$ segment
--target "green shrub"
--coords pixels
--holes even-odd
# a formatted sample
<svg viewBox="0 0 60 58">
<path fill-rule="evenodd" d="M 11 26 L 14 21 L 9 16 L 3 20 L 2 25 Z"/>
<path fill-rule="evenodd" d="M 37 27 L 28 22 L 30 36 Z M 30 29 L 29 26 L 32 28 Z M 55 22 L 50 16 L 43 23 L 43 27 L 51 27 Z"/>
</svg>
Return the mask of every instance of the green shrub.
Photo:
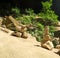
<svg viewBox="0 0 60 58">
<path fill-rule="evenodd" d="M 51 10 L 52 2 L 52 0 L 48 0 L 50 1 L 42 2 L 42 7 L 43 5 L 42 11 L 38 14 L 40 18 L 41 16 L 42 18 L 42 22 L 40 22 L 41 24 L 45 26 L 48 25 L 50 26 L 50 36 L 52 36 L 53 38 L 54 34 L 53 32 L 55 31 L 54 27 L 56 26 L 53 25 L 57 24 L 58 20 L 58 16 L 55 14 L 53 10 Z M 42 28 L 42 27 L 41 26 L 41 28 Z"/>
<path fill-rule="evenodd" d="M 16 17 L 20 16 L 20 9 L 17 7 L 13 8 L 12 7 L 11 12 L 14 17 Z"/>
<path fill-rule="evenodd" d="M 42 17 L 44 21 L 44 25 L 52 25 L 57 24 L 58 20 L 57 21 L 58 17 L 54 12 L 55 11 L 51 10 L 52 2 L 52 0 L 48 0 L 50 1 L 42 2 L 42 4 L 43 8 L 41 12 L 40 11 L 39 16 L 41 16 Z"/>
<path fill-rule="evenodd" d="M 20 21 L 22 22 L 20 23 L 27 25 L 27 24 L 31 24 L 31 17 L 27 15 L 22 15 L 21 17 L 15 18 Z"/>
<path fill-rule="evenodd" d="M 27 14 L 32 15 L 34 14 L 34 10 L 33 10 L 29 8 L 30 9 L 25 9 L 25 11 Z"/>
<path fill-rule="evenodd" d="M 34 27 L 34 29 L 28 29 L 28 32 L 34 36 L 36 37 L 37 41 L 41 41 L 43 35 L 44 25 L 43 25 L 39 22 L 38 22 L 35 20 L 36 14 L 34 15 L 31 14 L 32 12 L 30 14 L 30 10 L 29 9 L 29 14 L 25 15 L 27 14 L 24 14 L 20 17 L 15 18 L 20 21 L 22 22 L 20 23 L 27 25 L 32 24 L 32 27 Z M 33 13 L 33 14 L 34 14 L 35 13 Z"/>
<path fill-rule="evenodd" d="M 52 41 L 52 42 L 54 46 L 54 48 L 58 45 L 58 41 L 56 39 Z"/>
<path fill-rule="evenodd" d="M 51 25 L 53 26 L 49 26 L 50 30 L 50 32 L 54 32 L 55 30 L 55 26 Z"/>
<path fill-rule="evenodd" d="M 30 9 L 26 9 L 26 13 L 28 14 L 21 14 L 21 16 L 18 16 L 16 19 L 18 20 L 23 24 L 27 25 L 32 24 L 32 26 L 35 26 L 35 29 L 28 29 L 28 32 L 32 34 L 32 35 L 36 37 L 37 41 L 41 41 L 43 37 L 44 26 L 46 25 L 50 25 L 50 35 L 53 36 L 54 28 L 54 26 L 52 26 L 58 22 L 57 18 L 58 20 L 58 16 L 54 13 L 55 12 L 51 10 L 52 2 L 52 0 L 48 0 L 50 1 L 42 2 L 42 4 L 43 8 L 41 12 L 39 14 L 35 14 L 34 11 L 35 10 Z M 37 17 L 35 16 L 42 17 L 42 22 L 38 21 L 35 19 Z M 15 10 L 14 11 L 18 14 L 20 13 Z"/>
<path fill-rule="evenodd" d="M 42 23 L 36 22 L 36 27 L 37 25 L 38 30 L 43 31 L 44 29 L 44 25 L 40 24 Z"/>
</svg>

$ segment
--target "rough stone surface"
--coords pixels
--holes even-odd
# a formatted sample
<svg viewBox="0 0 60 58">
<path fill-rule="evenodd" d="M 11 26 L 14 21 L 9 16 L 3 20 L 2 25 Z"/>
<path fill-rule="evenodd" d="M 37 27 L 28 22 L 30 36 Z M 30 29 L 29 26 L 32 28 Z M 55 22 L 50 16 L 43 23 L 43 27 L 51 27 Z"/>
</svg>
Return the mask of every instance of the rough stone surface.
<svg viewBox="0 0 60 58">
<path fill-rule="evenodd" d="M 5 33 L 2 31 L 0 31 L 0 58 L 60 58 L 60 56 L 51 51 L 45 49 L 40 47 L 40 43 L 35 40 L 35 38 L 30 35 L 28 39 L 19 38 L 8 35 L 10 34 Z"/>
</svg>

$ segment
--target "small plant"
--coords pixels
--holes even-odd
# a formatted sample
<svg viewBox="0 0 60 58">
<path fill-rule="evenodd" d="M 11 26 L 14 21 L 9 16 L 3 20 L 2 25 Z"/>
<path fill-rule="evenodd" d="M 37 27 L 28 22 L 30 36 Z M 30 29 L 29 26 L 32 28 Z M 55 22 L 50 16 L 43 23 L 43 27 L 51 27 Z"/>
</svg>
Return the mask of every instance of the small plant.
<svg viewBox="0 0 60 58">
<path fill-rule="evenodd" d="M 29 8 L 30 9 L 26 9 L 25 11 L 26 13 L 31 15 L 34 14 L 34 10 L 33 10 Z"/>
<path fill-rule="evenodd" d="M 12 8 L 11 11 L 14 17 L 16 17 L 20 16 L 20 9 L 16 7 L 14 8 Z"/>
<path fill-rule="evenodd" d="M 39 13 L 39 17 L 40 15 L 44 20 L 44 25 L 52 25 L 57 24 L 58 20 L 57 21 L 58 17 L 54 12 L 55 11 L 51 10 L 52 2 L 52 0 L 48 0 L 50 1 L 42 2 L 43 9 L 42 7 L 42 11 L 43 12 Z"/>
<path fill-rule="evenodd" d="M 32 20 L 31 22 L 31 17 L 27 15 L 22 15 L 22 16 L 15 19 L 19 20 L 22 24 L 28 25 L 26 24 L 31 24 Z"/>
<path fill-rule="evenodd" d="M 29 8 L 30 9 L 26 9 L 25 11 L 27 14 L 28 15 L 32 18 L 35 18 L 36 14 L 34 12 L 34 10 L 33 10 Z"/>
</svg>

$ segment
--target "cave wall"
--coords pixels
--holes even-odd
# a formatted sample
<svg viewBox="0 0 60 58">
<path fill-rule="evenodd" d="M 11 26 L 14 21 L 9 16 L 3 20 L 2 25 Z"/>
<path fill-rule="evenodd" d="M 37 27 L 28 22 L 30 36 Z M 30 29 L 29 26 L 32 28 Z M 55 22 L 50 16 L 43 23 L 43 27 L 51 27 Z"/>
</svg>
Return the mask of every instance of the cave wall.
<svg viewBox="0 0 60 58">
<path fill-rule="evenodd" d="M 46 1 L 44 0 L 21 0 L 20 4 L 20 8 L 23 10 L 27 8 L 30 8 L 34 10 L 36 14 L 38 12 L 42 9 L 41 1 Z"/>
<path fill-rule="evenodd" d="M 45 0 L 0 0 L 0 14 L 2 15 L 9 14 L 9 10 L 10 12 L 12 7 L 16 7 L 16 6 L 20 8 L 21 12 L 25 13 L 24 12 L 24 9 L 29 8 L 33 9 L 35 12 L 36 13 L 40 12 L 42 8 L 41 1 L 47 1 Z M 3 12 L 4 12 L 4 13 L 3 14 Z"/>
<path fill-rule="evenodd" d="M 59 21 L 60 19 L 60 0 L 53 0 L 53 4 L 52 8 L 59 17 Z"/>
<path fill-rule="evenodd" d="M 8 13 L 8 10 L 11 11 L 11 9 L 12 7 L 16 7 L 16 6 L 20 8 L 22 12 L 24 12 L 24 9 L 29 8 L 33 9 L 35 11 L 35 13 L 37 13 L 41 11 L 42 7 L 41 3 L 42 1 L 47 1 L 47 0 L 0 0 L 0 13 L 2 15 L 3 13 L 4 15 L 7 13 Z M 52 6 L 52 9 L 54 10 L 57 15 L 59 15 L 60 18 L 60 0 L 53 0 L 53 6 Z M 4 13 L 5 13 L 5 14 Z"/>
</svg>

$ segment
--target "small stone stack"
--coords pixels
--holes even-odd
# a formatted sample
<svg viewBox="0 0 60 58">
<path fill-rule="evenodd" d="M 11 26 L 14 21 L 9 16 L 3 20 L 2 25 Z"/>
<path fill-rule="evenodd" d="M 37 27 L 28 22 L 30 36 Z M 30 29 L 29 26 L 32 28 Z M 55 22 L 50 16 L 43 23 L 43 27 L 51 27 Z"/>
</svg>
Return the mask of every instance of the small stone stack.
<svg viewBox="0 0 60 58">
<path fill-rule="evenodd" d="M 51 39 L 52 41 L 52 39 L 49 34 L 49 26 L 45 26 L 44 32 L 43 39 L 41 42 L 41 46 L 50 50 L 53 49 L 54 46 L 53 45 Z"/>
<path fill-rule="evenodd" d="M 29 34 L 25 31 L 27 31 L 27 29 L 26 25 L 21 24 L 15 19 L 11 16 L 6 16 L 2 18 L 0 18 L 0 29 L 5 32 L 8 33 L 9 33 L 8 30 L 8 29 L 14 32 L 11 33 L 11 35 L 19 37 L 27 38 L 28 37 L 27 34 Z"/>
</svg>

